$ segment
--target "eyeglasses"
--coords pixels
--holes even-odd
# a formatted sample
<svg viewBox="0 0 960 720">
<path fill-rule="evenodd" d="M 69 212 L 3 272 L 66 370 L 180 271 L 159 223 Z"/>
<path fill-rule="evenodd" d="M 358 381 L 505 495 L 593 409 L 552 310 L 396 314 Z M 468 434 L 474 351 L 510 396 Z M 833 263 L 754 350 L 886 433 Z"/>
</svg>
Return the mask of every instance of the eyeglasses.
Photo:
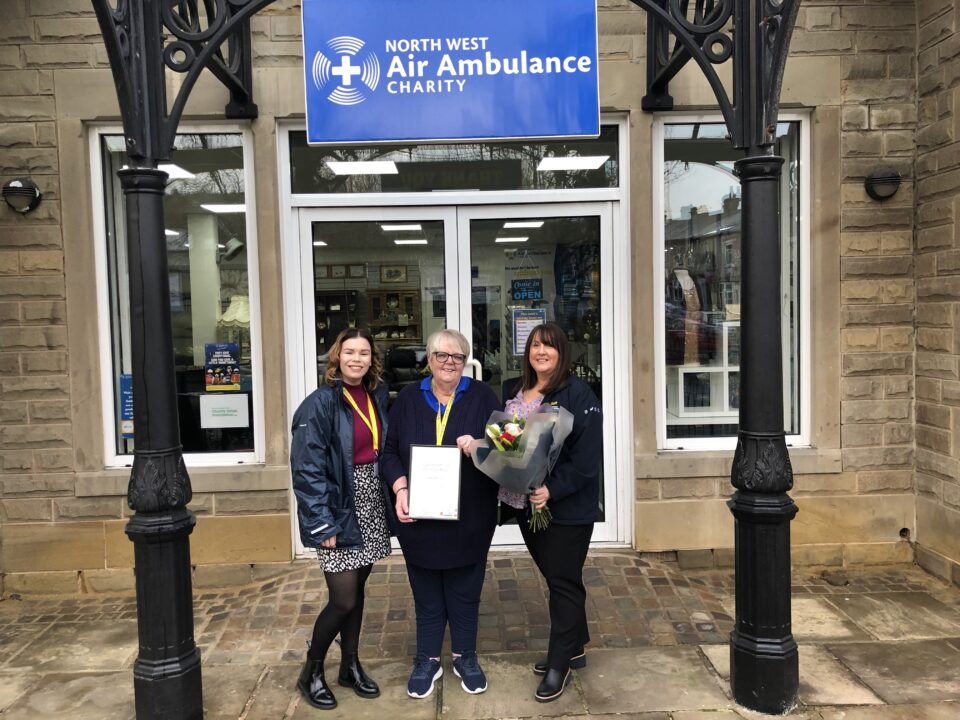
<svg viewBox="0 0 960 720">
<path fill-rule="evenodd" d="M 439 351 L 432 353 L 435 358 L 442 364 L 450 360 L 456 365 L 463 365 L 466 360 L 466 355 L 455 353 L 450 353 Z"/>
</svg>

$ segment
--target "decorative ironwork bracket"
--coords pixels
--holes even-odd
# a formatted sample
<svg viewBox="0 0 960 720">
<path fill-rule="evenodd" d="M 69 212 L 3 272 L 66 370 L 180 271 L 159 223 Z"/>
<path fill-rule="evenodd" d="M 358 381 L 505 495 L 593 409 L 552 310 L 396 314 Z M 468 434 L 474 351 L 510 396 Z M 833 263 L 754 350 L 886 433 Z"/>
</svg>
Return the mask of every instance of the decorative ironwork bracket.
<svg viewBox="0 0 960 720">
<path fill-rule="evenodd" d="M 256 118 L 259 110 L 253 100 L 250 24 L 250 16 L 276 0 L 114 0 L 91 0 L 102 32 L 117 90 L 129 156 L 134 166 L 156 167 L 157 163 L 169 159 L 180 120 L 189 95 L 202 71 L 207 68 L 229 90 L 231 99 L 224 110 L 227 118 Z M 184 75 L 173 101 L 168 107 L 165 78 L 167 69 Z"/>
<path fill-rule="evenodd" d="M 748 150 L 749 155 L 767 154 L 776 137 L 776 128 L 783 74 L 800 0 L 630 0 L 647 12 L 647 93 L 642 102 L 643 109 L 651 112 L 673 109 L 673 100 L 669 93 L 669 83 L 691 59 L 700 67 L 716 98 L 735 147 Z M 723 85 L 715 68 L 733 58 L 733 81 L 732 98 Z M 669 44 L 671 35 L 675 38 L 672 49 Z"/>
</svg>

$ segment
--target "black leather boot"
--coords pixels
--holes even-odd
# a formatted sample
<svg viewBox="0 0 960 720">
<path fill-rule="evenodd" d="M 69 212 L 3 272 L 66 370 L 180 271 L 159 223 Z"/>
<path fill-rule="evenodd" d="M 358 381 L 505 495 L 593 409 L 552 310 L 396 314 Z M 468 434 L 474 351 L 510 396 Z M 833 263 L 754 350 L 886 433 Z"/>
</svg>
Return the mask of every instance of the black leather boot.
<svg viewBox="0 0 960 720">
<path fill-rule="evenodd" d="M 575 651 L 575 655 L 570 658 L 569 665 L 570 669 L 583 669 L 587 664 L 584 648 L 582 647 Z M 541 676 L 546 674 L 548 667 L 548 659 L 546 656 L 540 661 L 535 664 L 533 670 L 534 674 Z"/>
<path fill-rule="evenodd" d="M 377 683 L 368 676 L 363 669 L 356 654 L 342 656 L 338 680 L 340 686 L 352 688 L 359 697 L 371 699 L 377 697 L 381 694 Z"/>
<path fill-rule="evenodd" d="M 323 665 L 323 660 L 313 660 L 308 656 L 299 677 L 297 686 L 306 701 L 312 706 L 319 709 L 329 710 L 337 707 L 337 700 L 325 680 Z"/>
<path fill-rule="evenodd" d="M 552 701 L 560 697 L 571 678 L 572 673 L 569 668 L 562 670 L 551 668 L 547 670 L 543 679 L 540 683 L 535 693 L 535 699 L 539 702 L 543 703 Z"/>
</svg>

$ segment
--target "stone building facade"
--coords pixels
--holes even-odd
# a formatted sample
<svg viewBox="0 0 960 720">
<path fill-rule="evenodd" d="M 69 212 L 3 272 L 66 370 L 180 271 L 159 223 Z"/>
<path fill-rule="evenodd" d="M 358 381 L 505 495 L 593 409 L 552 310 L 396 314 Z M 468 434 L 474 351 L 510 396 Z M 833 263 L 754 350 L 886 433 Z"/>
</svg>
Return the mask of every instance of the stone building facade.
<svg viewBox="0 0 960 720">
<path fill-rule="evenodd" d="M 803 0 L 782 94 L 782 111 L 803 114 L 809 133 L 809 307 L 809 431 L 806 446 L 791 448 L 799 513 L 793 524 L 794 563 L 832 566 L 917 560 L 936 574 L 960 581 L 960 388 L 955 207 L 960 178 L 953 96 L 960 65 L 960 7 L 952 0 Z M 128 469 L 107 467 L 104 453 L 97 315 L 94 206 L 98 199 L 90 181 L 90 128 L 120 117 L 99 29 L 87 0 L 5 0 L 0 28 L 0 181 L 29 175 L 45 192 L 38 210 L 22 217 L 0 206 L 0 567 L 7 591 L 104 591 L 132 585 L 132 548 L 124 533 Z M 264 461 L 249 467 L 191 467 L 198 524 L 191 545 L 197 586 L 250 580 L 289 562 L 294 553 L 287 461 L 289 402 L 283 388 L 286 358 L 282 325 L 264 325 L 262 365 L 272 369 L 263 397 Z M 728 511 L 730 450 L 664 450 L 657 439 L 657 364 L 648 343 L 633 342 L 632 481 L 627 491 L 628 540 L 639 551 L 676 553 L 684 565 L 731 564 L 732 519 Z M 659 326 L 649 298 L 658 257 L 652 232 L 656 117 L 640 110 L 644 92 L 645 14 L 626 0 L 599 0 L 602 108 L 626 119 L 632 288 L 630 326 L 636 338 L 653 337 Z M 280 318 L 284 312 L 277 123 L 304 117 L 299 2 L 280 0 L 253 19 L 255 93 L 261 116 L 249 124 L 257 177 L 256 217 L 261 315 Z M 670 84 L 677 110 L 715 113 L 715 101 L 693 67 Z M 223 123 L 224 91 L 209 77 L 195 90 L 185 116 L 192 123 Z M 900 192 L 882 205 L 865 195 L 863 177 L 879 167 L 894 167 L 904 177 Z"/>
</svg>

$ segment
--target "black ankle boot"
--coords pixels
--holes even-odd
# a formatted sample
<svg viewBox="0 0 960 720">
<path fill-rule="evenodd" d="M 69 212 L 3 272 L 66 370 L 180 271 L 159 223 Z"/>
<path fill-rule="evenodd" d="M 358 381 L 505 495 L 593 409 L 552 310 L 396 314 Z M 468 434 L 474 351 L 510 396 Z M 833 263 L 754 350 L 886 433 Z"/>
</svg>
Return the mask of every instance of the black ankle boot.
<svg viewBox="0 0 960 720">
<path fill-rule="evenodd" d="M 323 660 L 313 660 L 308 656 L 299 677 L 297 686 L 306 701 L 315 708 L 328 710 L 337 707 L 337 700 L 325 680 L 323 665 Z"/>
<path fill-rule="evenodd" d="M 371 699 L 377 697 L 381 694 L 377 683 L 367 676 L 360 663 L 357 654 L 342 656 L 338 680 L 338 684 L 344 687 L 351 687 L 359 697 Z"/>
<path fill-rule="evenodd" d="M 550 668 L 547 671 L 543 679 L 540 683 L 535 693 L 535 699 L 539 702 L 549 702 L 555 700 L 562 694 L 571 677 L 571 672 L 569 668 L 565 670 Z"/>
<path fill-rule="evenodd" d="M 585 668 L 587 663 L 583 646 L 575 651 L 574 656 L 570 658 L 569 667 L 577 670 Z M 548 659 L 546 656 L 540 661 L 535 664 L 533 670 L 535 675 L 541 676 L 546 674 L 548 667 Z"/>
</svg>

